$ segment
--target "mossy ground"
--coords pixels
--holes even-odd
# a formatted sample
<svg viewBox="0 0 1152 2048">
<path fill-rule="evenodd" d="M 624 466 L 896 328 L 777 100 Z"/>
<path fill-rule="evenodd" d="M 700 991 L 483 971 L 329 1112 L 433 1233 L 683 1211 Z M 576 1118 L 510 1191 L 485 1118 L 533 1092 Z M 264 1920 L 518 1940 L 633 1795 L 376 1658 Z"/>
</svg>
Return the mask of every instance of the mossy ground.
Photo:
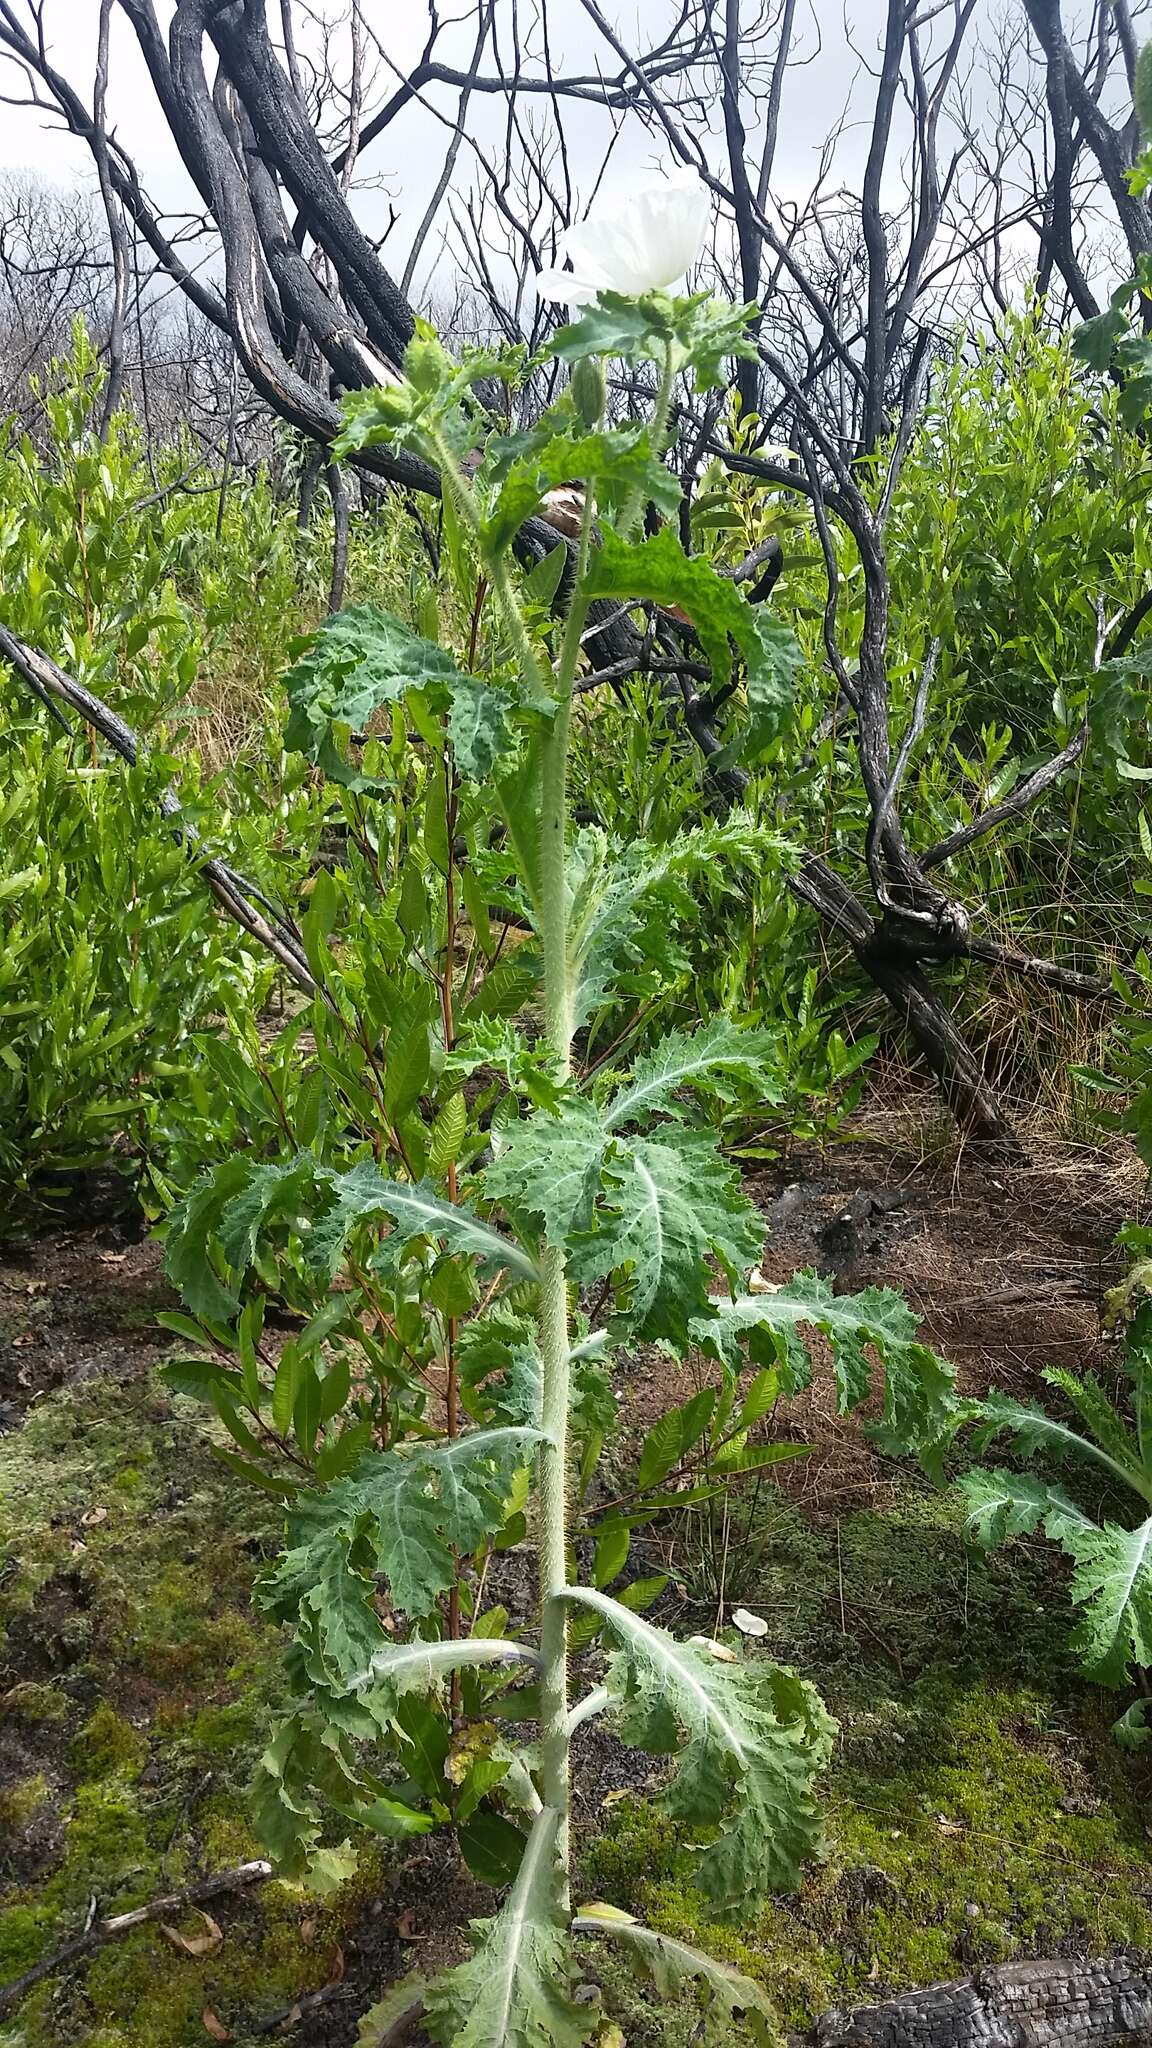
<svg viewBox="0 0 1152 2048">
<path fill-rule="evenodd" d="M 21 1432 L 0 1440 L 0 1980 L 18 1975 L 82 1924 L 93 1895 L 101 1912 L 121 1911 L 261 1852 L 246 1819 L 244 1789 L 279 1693 L 279 1643 L 250 1609 L 251 1578 L 273 1529 L 264 1508 L 211 1458 L 194 1411 L 144 1381 L 94 1381 L 75 1393 L 52 1395 L 32 1410 Z M 0 2036 L 6 2048 L 185 2048 L 207 2042 L 205 2008 L 243 2040 L 245 2024 L 284 2007 L 328 1978 L 346 1913 L 358 1909 L 358 1895 L 318 1906 L 274 1882 L 212 1905 L 224 1941 L 205 1958 L 181 1954 L 153 1924 L 103 1949 L 78 1971 L 38 1986 Z M 205 1930 L 193 1913 L 179 1923 L 191 1937 Z"/>
<path fill-rule="evenodd" d="M 615 1803 L 583 1855 L 582 1892 L 620 1903 L 655 1926 L 723 1956 L 768 1987 L 785 2026 L 804 2026 L 829 2007 L 864 2003 L 994 1962 L 1030 1955 L 1103 1954 L 1123 1946 L 1152 1952 L 1152 1766 L 1119 1750 L 1109 1732 L 1118 1701 L 1080 1682 L 1063 1648 L 1069 1620 L 1064 1572 L 1044 1546 L 1024 1546 L 982 1562 L 966 1555 L 954 1502 L 911 1481 L 884 1504 L 815 1527 L 778 1494 L 755 1518 L 742 1569 L 760 1588 L 755 1608 L 771 1625 L 760 1647 L 814 1678 L 841 1727 L 825 1786 L 826 1854 L 796 1897 L 773 1904 L 754 1924 L 734 1929 L 707 1921 L 691 1882 L 691 1846 L 651 1804 Z M 654 2015 L 628 2032 L 634 2046 L 676 2039 Z"/>
</svg>

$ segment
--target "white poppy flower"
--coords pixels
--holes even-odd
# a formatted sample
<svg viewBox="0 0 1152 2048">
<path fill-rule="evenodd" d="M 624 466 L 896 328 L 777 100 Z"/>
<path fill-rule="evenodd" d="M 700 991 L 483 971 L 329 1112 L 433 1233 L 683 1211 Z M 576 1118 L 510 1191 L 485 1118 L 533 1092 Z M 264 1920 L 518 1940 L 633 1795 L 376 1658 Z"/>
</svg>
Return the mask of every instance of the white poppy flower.
<svg viewBox="0 0 1152 2048">
<path fill-rule="evenodd" d="M 712 206 L 707 189 L 695 173 L 679 168 L 658 179 L 596 202 L 586 219 L 566 230 L 559 239 L 557 257 L 571 261 L 572 269 L 544 269 L 536 276 L 537 297 L 579 307 L 591 302 L 604 290 L 627 296 L 640 296 L 673 285 L 699 258 L 708 230 Z"/>
</svg>

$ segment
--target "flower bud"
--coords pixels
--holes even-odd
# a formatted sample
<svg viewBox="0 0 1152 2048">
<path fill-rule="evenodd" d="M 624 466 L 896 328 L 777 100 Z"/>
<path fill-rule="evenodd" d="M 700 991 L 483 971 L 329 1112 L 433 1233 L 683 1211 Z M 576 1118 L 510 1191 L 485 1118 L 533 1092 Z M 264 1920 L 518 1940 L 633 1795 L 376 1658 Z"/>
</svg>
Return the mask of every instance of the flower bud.
<svg viewBox="0 0 1152 2048">
<path fill-rule="evenodd" d="M 594 430 L 600 422 L 606 404 L 606 385 L 602 363 L 598 357 L 586 357 L 576 363 L 571 374 L 571 390 L 577 414 L 587 430 Z"/>
</svg>

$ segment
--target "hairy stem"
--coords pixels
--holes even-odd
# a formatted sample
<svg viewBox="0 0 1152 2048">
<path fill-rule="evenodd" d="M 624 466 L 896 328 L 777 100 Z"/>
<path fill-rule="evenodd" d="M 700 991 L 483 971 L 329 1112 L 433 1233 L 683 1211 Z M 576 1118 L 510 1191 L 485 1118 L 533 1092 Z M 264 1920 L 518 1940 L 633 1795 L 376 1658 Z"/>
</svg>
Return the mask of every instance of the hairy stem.
<svg viewBox="0 0 1152 2048">
<path fill-rule="evenodd" d="M 676 361 L 673 341 L 669 341 L 666 346 L 653 413 L 649 426 L 649 438 L 653 452 L 658 457 L 663 455 L 667 443 L 669 417 L 676 376 Z M 642 488 L 637 488 L 626 499 L 616 524 L 617 535 L 624 540 L 632 540 L 637 525 L 644 512 L 644 494 Z"/>
<path fill-rule="evenodd" d="M 567 1871 L 570 1742 L 565 1614 L 562 1597 L 567 1581 L 567 1436 L 570 1366 L 566 1263 L 563 1247 L 547 1243 L 542 1251 L 539 1333 L 543 1372 L 542 1431 L 539 1467 L 539 1582 L 542 1665 L 542 1800 L 560 1815 L 557 1842 L 562 1867 Z M 541 935 L 547 1037 L 561 1078 L 568 1079 L 571 1063 L 572 1011 L 568 948 L 568 892 L 566 862 L 568 741 L 572 692 L 587 604 L 583 592 L 594 514 L 591 491 L 587 491 L 573 595 L 564 631 L 556 677 L 557 709 L 545 735 L 541 763 L 540 814 Z"/>
<path fill-rule="evenodd" d="M 432 443 L 441 471 L 444 488 L 449 492 L 454 506 L 480 550 L 484 571 L 525 680 L 535 698 L 543 704 L 551 700 L 546 664 L 528 629 L 506 558 L 501 554 L 493 555 L 485 546 L 482 523 L 471 487 L 444 436 L 435 435 Z"/>
</svg>

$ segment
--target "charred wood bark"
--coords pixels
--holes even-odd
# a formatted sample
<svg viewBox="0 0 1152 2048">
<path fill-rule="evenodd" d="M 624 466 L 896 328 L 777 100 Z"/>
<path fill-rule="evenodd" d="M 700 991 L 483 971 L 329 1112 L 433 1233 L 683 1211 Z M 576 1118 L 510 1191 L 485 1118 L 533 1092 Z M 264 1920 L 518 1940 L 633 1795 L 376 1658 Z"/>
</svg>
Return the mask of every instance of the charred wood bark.
<svg viewBox="0 0 1152 2048">
<path fill-rule="evenodd" d="M 805 859 L 798 874 L 787 876 L 788 888 L 845 938 L 865 973 L 885 997 L 906 1028 L 914 1046 L 934 1076 L 961 1131 L 1005 1158 L 1021 1160 L 1025 1152 L 981 1065 L 943 999 L 926 978 L 912 955 L 902 958 L 882 941 L 882 926 L 871 919 L 844 882 L 821 857 Z"/>
<path fill-rule="evenodd" d="M 1092 1962 L 1038 1961 L 991 1967 L 970 1978 L 909 1993 L 884 2005 L 867 2007 L 850 2014 L 833 2012 L 820 2019 L 809 2038 L 816 2048 L 1074 2048 L 1110 2048 L 1152 2041 L 1152 1973 L 1120 1958 Z"/>
</svg>

